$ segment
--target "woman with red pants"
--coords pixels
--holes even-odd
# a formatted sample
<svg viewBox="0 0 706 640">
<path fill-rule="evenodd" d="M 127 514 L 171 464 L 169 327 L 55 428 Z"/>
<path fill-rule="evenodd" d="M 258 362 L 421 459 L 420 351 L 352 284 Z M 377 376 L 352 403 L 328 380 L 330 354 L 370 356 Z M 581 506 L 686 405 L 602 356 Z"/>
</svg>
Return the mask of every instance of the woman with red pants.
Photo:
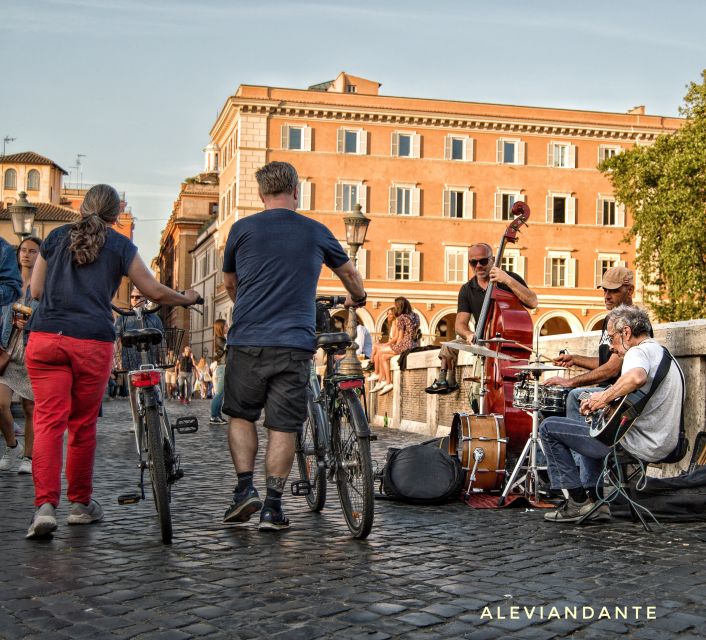
<svg viewBox="0 0 706 640">
<path fill-rule="evenodd" d="M 146 297 L 159 303 L 184 306 L 195 303 L 199 298 L 198 293 L 191 290 L 181 294 L 159 283 L 151 274 L 131 241 L 111 228 L 116 223 L 120 210 L 120 198 L 116 190 L 107 185 L 96 185 L 87 192 L 81 207 L 82 220 L 53 230 L 43 242 L 31 279 L 31 295 L 40 301 L 29 322 L 30 335 L 26 351 L 26 363 L 35 396 L 33 476 L 35 488 L 35 513 L 26 538 L 46 537 L 57 528 L 56 515 L 61 489 L 62 451 L 64 433 L 68 430 L 67 459 L 66 463 L 67 497 L 71 504 L 68 517 L 68 524 L 89 524 L 103 519 L 103 512 L 99 503 L 92 499 L 93 468 L 96 444 L 96 424 L 102 398 L 110 375 L 115 337 L 111 302 L 124 276 L 128 276 Z"/>
</svg>

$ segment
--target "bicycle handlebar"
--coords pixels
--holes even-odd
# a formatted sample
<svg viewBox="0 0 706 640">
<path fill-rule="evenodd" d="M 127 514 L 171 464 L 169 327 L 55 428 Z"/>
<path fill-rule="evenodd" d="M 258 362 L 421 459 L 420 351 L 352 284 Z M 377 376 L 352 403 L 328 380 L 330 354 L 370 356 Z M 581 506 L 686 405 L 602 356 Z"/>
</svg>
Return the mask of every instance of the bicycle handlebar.
<svg viewBox="0 0 706 640">
<path fill-rule="evenodd" d="M 339 306 L 343 306 L 346 300 L 346 296 L 334 295 L 324 295 L 322 296 L 316 296 L 315 301 L 323 305 L 328 308 L 331 308 Z"/>
<path fill-rule="evenodd" d="M 134 316 L 136 315 L 135 311 L 131 309 L 129 310 L 123 309 L 111 304 L 113 311 L 122 316 Z M 145 315 L 150 315 L 158 312 L 162 308 L 162 304 L 155 303 L 155 306 L 150 308 L 144 308 L 142 312 L 144 316 Z M 199 297 L 197 301 L 192 304 L 196 305 L 201 305 L 205 302 L 203 298 Z M 180 305 L 186 308 L 192 307 L 194 305 Z M 176 306 L 175 304 L 170 306 Z"/>
</svg>

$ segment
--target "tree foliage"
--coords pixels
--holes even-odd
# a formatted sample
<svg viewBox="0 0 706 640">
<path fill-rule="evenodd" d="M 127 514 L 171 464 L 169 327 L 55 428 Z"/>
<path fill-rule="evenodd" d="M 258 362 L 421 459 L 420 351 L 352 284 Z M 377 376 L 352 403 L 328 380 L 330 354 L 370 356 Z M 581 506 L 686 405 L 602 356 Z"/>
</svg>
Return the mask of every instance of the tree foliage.
<svg viewBox="0 0 706 640">
<path fill-rule="evenodd" d="M 706 70 L 703 70 L 701 84 L 690 83 L 680 113 L 688 120 L 677 132 L 660 136 L 652 146 L 637 146 L 604 162 L 600 167 L 612 180 L 616 199 L 631 210 L 635 222 L 627 237 L 637 237 L 637 254 L 636 263 L 646 287 L 645 300 L 660 321 L 674 321 L 706 317 Z"/>
</svg>

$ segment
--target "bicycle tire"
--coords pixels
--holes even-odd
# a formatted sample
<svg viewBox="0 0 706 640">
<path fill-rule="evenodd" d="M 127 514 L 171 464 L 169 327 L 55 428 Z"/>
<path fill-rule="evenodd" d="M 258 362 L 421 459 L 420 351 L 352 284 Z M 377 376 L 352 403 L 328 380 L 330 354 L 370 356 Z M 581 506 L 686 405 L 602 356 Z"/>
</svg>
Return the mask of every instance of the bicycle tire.
<svg viewBox="0 0 706 640">
<path fill-rule="evenodd" d="M 145 412 L 145 426 L 147 442 L 148 465 L 155 505 L 157 511 L 161 534 L 162 542 L 166 544 L 171 544 L 173 534 L 170 507 L 170 492 L 168 484 L 167 471 L 165 460 L 167 452 L 164 448 L 168 446 L 165 442 L 161 429 L 159 413 L 155 407 L 146 407 Z"/>
<path fill-rule="evenodd" d="M 370 441 L 366 434 L 368 430 L 363 409 L 359 398 L 351 388 L 339 391 L 340 404 L 336 411 L 332 428 L 332 444 L 338 491 L 342 509 L 346 523 L 354 538 L 363 539 L 368 536 L 372 528 L 374 517 L 374 482 L 370 449 Z"/>
<path fill-rule="evenodd" d="M 308 481 L 311 489 L 306 498 L 309 509 L 314 512 L 320 512 L 324 507 L 326 502 L 327 486 L 326 470 L 319 466 L 319 461 L 322 444 L 319 440 L 319 434 L 323 433 L 323 423 L 324 417 L 320 406 L 313 400 L 311 390 L 308 388 L 307 409 L 307 418 L 304 424 L 302 432 L 298 434 L 296 454 L 300 480 Z"/>
</svg>

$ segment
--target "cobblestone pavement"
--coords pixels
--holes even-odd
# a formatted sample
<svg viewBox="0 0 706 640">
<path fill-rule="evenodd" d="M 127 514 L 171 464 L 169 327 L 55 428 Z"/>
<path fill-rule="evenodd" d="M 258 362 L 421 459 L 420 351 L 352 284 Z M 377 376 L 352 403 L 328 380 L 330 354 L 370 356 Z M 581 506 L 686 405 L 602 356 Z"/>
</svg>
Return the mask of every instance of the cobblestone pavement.
<svg viewBox="0 0 706 640">
<path fill-rule="evenodd" d="M 32 479 L 12 473 L 0 474 L 2 567 L 0 578 L 0 638 L 132 638 L 162 640 L 203 637 L 226 638 L 505 638 L 540 639 L 558 637 L 704 638 L 706 573 L 703 563 L 706 524 L 671 525 L 655 536 L 626 521 L 580 528 L 544 524 L 541 512 L 518 509 L 476 511 L 459 503 L 438 507 L 417 507 L 377 500 L 375 528 L 367 541 L 350 540 L 334 491 L 321 515 L 308 512 L 304 499 L 285 495 L 285 506 L 294 526 L 281 533 L 259 533 L 255 527 L 224 526 L 220 521 L 231 496 L 234 479 L 224 428 L 207 426 L 207 402 L 196 401 L 190 408 L 173 404 L 173 415 L 196 414 L 203 422 L 199 433 L 179 438 L 186 476 L 176 487 L 173 503 L 175 538 L 172 546 L 162 546 L 151 500 L 132 506 L 117 505 L 117 494 L 134 490 L 137 473 L 132 435 L 128 431 L 128 403 L 120 400 L 105 404 L 105 417 L 100 420 L 95 496 L 105 506 L 106 521 L 92 526 L 68 527 L 66 502 L 59 506 L 59 529 L 51 541 L 24 541 L 32 509 Z M 418 436 L 385 430 L 374 445 L 374 457 L 382 462 L 386 447 L 420 441 Z M 262 488 L 264 475 L 260 465 L 256 481 Z"/>
</svg>

